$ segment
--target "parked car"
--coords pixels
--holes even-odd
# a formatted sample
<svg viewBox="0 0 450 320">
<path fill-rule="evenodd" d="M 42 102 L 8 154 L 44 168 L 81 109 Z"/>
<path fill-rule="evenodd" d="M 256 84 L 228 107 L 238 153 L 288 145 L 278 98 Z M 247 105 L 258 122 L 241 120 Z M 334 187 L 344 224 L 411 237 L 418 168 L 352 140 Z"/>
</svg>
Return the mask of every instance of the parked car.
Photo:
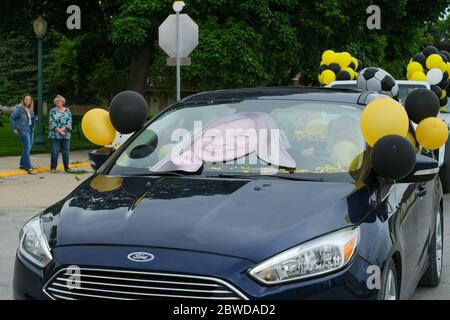
<svg viewBox="0 0 450 320">
<path fill-rule="evenodd" d="M 359 118 L 367 102 L 375 97 L 371 92 L 347 89 L 299 87 L 226 90 L 201 93 L 188 97 L 157 115 L 109 157 L 96 155 L 98 170 L 66 197 L 30 220 L 22 229 L 16 257 L 13 286 L 15 299 L 270 299 L 408 299 L 418 284 L 438 286 L 442 273 L 443 233 L 443 198 L 435 154 L 418 154 L 413 171 L 403 180 L 394 182 L 379 176 L 370 167 L 370 152 L 359 130 Z M 237 129 L 232 143 L 218 142 L 207 134 L 212 130 L 222 132 Z M 243 127 L 273 130 L 274 136 L 258 136 L 258 149 L 251 133 L 240 131 Z M 194 145 L 199 136 L 205 138 L 197 150 Z M 348 165 L 349 150 L 355 156 Z M 274 151 L 267 155 L 261 151 L 266 148 Z M 229 150 L 241 156 L 230 157 Z"/>
<path fill-rule="evenodd" d="M 450 140 L 449 141 L 436 152 L 440 168 L 439 175 L 442 183 L 443 193 L 450 193 Z M 397 80 L 397 84 L 399 85 L 399 96 L 400 100 L 404 102 L 408 94 L 412 91 L 418 88 L 425 88 L 430 89 L 430 85 L 428 82 L 424 81 Z M 328 87 L 339 88 L 357 88 L 355 80 L 347 81 L 335 81 L 329 84 Z M 448 124 L 450 124 L 450 112 L 445 110 L 440 112 L 438 116 L 442 119 Z"/>
</svg>

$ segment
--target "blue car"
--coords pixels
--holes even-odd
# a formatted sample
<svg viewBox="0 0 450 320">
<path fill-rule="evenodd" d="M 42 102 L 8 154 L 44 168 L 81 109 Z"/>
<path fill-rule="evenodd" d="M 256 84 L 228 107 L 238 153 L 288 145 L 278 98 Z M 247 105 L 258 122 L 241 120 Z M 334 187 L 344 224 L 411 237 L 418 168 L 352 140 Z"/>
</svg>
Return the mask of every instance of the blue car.
<svg viewBox="0 0 450 320">
<path fill-rule="evenodd" d="M 267 299 L 409 299 L 417 285 L 438 286 L 442 272 L 443 242 L 443 198 L 437 163 L 432 154 L 418 148 L 414 170 L 405 178 L 397 182 L 377 175 L 371 167 L 370 151 L 359 130 L 359 118 L 366 104 L 378 96 L 374 93 L 349 89 L 288 87 L 227 90 L 202 93 L 188 97 L 157 115 L 112 154 L 94 151 L 92 161 L 97 171 L 65 198 L 50 207 L 28 222 L 20 233 L 20 243 L 16 257 L 13 285 L 15 299 L 48 299 L 61 300 L 96 299 L 202 299 L 225 300 Z"/>
</svg>

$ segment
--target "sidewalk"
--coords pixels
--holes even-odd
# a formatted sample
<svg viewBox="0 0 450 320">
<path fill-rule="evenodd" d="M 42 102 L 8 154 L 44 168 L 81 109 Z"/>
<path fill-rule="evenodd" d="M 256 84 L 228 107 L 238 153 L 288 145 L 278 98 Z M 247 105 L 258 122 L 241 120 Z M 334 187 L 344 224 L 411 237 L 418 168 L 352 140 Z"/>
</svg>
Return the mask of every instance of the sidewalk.
<svg viewBox="0 0 450 320">
<path fill-rule="evenodd" d="M 3 177 L 18 175 L 27 174 L 24 170 L 19 170 L 20 156 L 13 156 L 11 157 L 0 157 L 0 178 Z M 74 151 L 70 152 L 70 158 L 71 168 L 90 168 L 88 160 L 88 150 L 82 150 L 78 151 Z M 38 172 L 46 172 L 50 171 L 50 154 L 31 154 L 31 161 L 32 165 L 36 170 Z M 58 169 L 62 171 L 62 159 L 60 154 L 58 164 L 59 164 Z"/>
</svg>

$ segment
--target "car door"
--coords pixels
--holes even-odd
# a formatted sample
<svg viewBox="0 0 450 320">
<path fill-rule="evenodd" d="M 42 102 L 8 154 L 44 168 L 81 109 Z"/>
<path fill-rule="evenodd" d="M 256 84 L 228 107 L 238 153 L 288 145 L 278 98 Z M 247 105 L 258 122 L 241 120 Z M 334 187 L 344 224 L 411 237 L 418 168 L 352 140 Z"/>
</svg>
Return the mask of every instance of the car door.
<svg viewBox="0 0 450 320">
<path fill-rule="evenodd" d="M 419 239 L 423 227 L 419 225 L 421 203 L 419 197 L 418 190 L 420 190 L 416 183 L 398 183 L 392 186 L 396 196 L 397 206 L 396 229 L 399 243 L 402 249 L 402 282 L 403 292 L 410 292 L 416 288 L 416 283 L 419 272 L 418 266 L 420 257 L 421 249 Z"/>
</svg>

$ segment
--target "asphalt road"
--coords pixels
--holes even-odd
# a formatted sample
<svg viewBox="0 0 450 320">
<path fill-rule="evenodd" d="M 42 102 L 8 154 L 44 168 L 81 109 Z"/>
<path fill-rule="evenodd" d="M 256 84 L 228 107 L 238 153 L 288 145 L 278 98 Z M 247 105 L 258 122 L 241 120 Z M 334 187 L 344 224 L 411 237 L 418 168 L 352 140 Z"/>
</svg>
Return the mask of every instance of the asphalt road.
<svg viewBox="0 0 450 320">
<path fill-rule="evenodd" d="M 34 176 L 23 176 L 0 179 L 0 299 L 12 299 L 11 289 L 15 251 L 18 243 L 18 236 L 20 229 L 26 221 L 49 205 L 57 201 L 67 194 L 80 183 L 90 175 L 86 173 L 82 174 L 42 174 Z M 436 288 L 418 288 L 412 299 L 450 299 L 450 195 L 445 197 L 444 209 L 445 223 L 445 249 L 443 277 L 440 286 Z"/>
</svg>

